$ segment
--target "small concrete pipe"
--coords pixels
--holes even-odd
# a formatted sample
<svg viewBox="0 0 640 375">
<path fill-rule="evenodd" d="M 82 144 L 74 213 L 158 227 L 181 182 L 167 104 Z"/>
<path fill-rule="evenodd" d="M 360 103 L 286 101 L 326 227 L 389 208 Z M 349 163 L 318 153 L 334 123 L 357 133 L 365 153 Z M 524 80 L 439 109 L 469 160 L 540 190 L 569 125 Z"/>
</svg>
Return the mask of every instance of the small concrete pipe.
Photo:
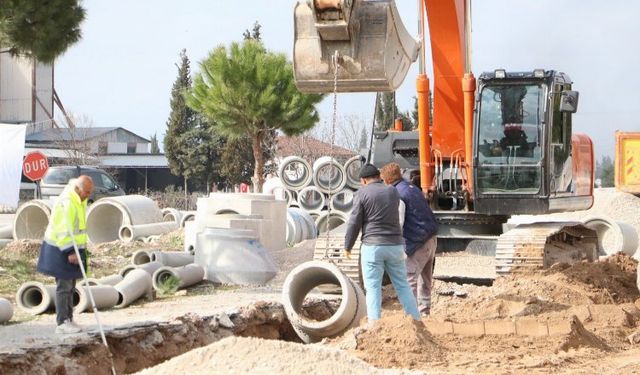
<svg viewBox="0 0 640 375">
<path fill-rule="evenodd" d="M 195 264 L 191 264 L 181 267 L 161 267 L 155 272 L 152 278 L 153 288 L 157 290 L 161 289 L 168 280 L 172 277 L 174 277 L 179 280 L 178 289 L 185 288 L 198 283 L 204 279 L 205 271 L 202 266 Z"/>
<path fill-rule="evenodd" d="M 123 280 L 123 276 L 119 274 L 114 274 L 97 279 L 93 278 L 88 279 L 91 286 L 104 285 L 108 285 L 113 286 Z"/>
<path fill-rule="evenodd" d="M 326 201 L 324 193 L 321 190 L 314 186 L 308 186 L 299 192 L 298 197 L 298 206 L 302 209 L 308 211 L 319 211 L 323 209 L 326 204 Z"/>
<path fill-rule="evenodd" d="M 95 301 L 96 306 L 100 311 L 113 308 L 118 303 L 119 297 L 118 291 L 112 285 L 99 285 L 89 287 Z M 93 307 L 86 286 L 79 286 L 74 289 L 73 302 L 74 307 L 73 312 L 77 314 L 87 311 L 93 311 Z"/>
<path fill-rule="evenodd" d="M 295 191 L 300 191 L 311 183 L 313 172 L 310 164 L 303 158 L 296 156 L 289 156 L 284 158 L 280 164 L 279 172 L 279 176 L 283 184 L 287 189 Z"/>
<path fill-rule="evenodd" d="M 196 217 L 196 211 L 187 211 L 182 213 L 182 217 L 180 223 L 180 228 L 184 228 L 186 224 L 186 222 L 190 221 L 194 221 Z"/>
<path fill-rule="evenodd" d="M 116 306 L 114 307 L 121 308 L 125 307 L 134 302 L 145 295 L 148 299 L 152 299 L 152 282 L 151 275 L 143 270 L 139 269 L 134 269 L 127 273 L 127 274 L 122 281 L 114 286 L 119 294 L 118 300 Z"/>
<path fill-rule="evenodd" d="M 634 227 L 625 223 L 616 221 L 610 218 L 598 216 L 584 220 L 584 225 L 589 228 L 596 231 L 598 238 L 598 251 L 600 255 L 611 255 L 621 252 L 633 257 L 638 248 L 639 243 L 638 238 L 638 234 Z"/>
<path fill-rule="evenodd" d="M 13 307 L 10 301 L 4 298 L 0 298 L 0 324 L 7 322 L 13 317 Z"/>
<path fill-rule="evenodd" d="M 139 195 L 129 195 L 117 197 L 103 198 L 91 205 L 87 213 L 87 234 L 91 242 L 95 244 L 114 241 L 119 239 L 120 228 L 127 225 L 131 225 L 135 226 L 162 222 L 162 213 L 155 202 L 149 198 Z"/>
<path fill-rule="evenodd" d="M 146 272 L 150 275 L 154 275 L 152 274 L 158 269 L 163 266 L 161 263 L 157 262 L 148 262 L 150 263 L 146 263 L 138 265 L 129 265 L 124 267 L 119 273 L 122 277 L 126 277 L 128 273 L 132 272 L 133 270 L 138 269 Z"/>
<path fill-rule="evenodd" d="M 328 156 L 324 156 L 316 160 L 313 165 L 313 183 L 320 191 L 327 194 L 336 193 L 343 189 L 346 185 L 346 179 L 344 167 L 334 159 Z"/>
<path fill-rule="evenodd" d="M 332 263 L 319 261 L 311 261 L 299 265 L 292 270 L 285 279 L 283 287 L 283 304 L 287 315 L 295 331 L 305 343 L 317 342 L 325 338 L 339 336 L 350 328 L 358 326 L 359 322 L 366 314 L 366 305 L 364 293 L 361 288 Z M 336 312 L 328 319 L 321 321 L 313 321 L 305 318 L 301 314 L 305 298 L 312 289 L 324 284 L 331 284 L 339 286 L 341 290 L 341 302 Z"/>
<path fill-rule="evenodd" d="M 13 227 L 10 225 L 0 226 L 0 239 L 12 239 L 13 237 Z"/>
<path fill-rule="evenodd" d="M 155 235 L 159 235 L 171 232 L 179 229 L 179 225 L 174 222 L 159 222 L 157 223 L 138 225 L 123 225 L 119 231 L 119 239 L 124 242 L 131 242 L 137 239 L 144 238 Z"/>
<path fill-rule="evenodd" d="M 29 239 L 42 240 L 49 222 L 49 220 L 54 202 L 54 200 L 32 200 L 20 206 L 15 215 L 13 225 L 13 240 Z"/>
<path fill-rule="evenodd" d="M 173 222 L 179 225 L 182 218 L 182 212 L 176 209 L 172 208 L 166 208 L 162 210 L 163 220 L 165 222 Z"/>
<path fill-rule="evenodd" d="M 132 265 L 139 265 L 151 262 L 151 252 L 146 250 L 138 250 L 132 254 L 131 261 Z"/>
<path fill-rule="evenodd" d="M 168 267 L 180 267 L 185 266 L 194 262 L 194 255 L 189 253 L 181 252 L 167 252 L 155 251 L 150 254 L 151 262 L 157 262 Z"/>
<path fill-rule="evenodd" d="M 328 211 L 323 211 L 316 219 L 316 224 L 319 233 L 323 233 L 336 228 L 340 226 L 348 221 L 348 217 L 343 213 L 336 211 L 332 211 L 330 215 Z"/>
<path fill-rule="evenodd" d="M 45 285 L 39 282 L 28 282 L 21 285 L 16 295 L 16 301 L 18 308 L 27 313 L 34 315 L 42 314 L 54 308 L 55 306 L 55 301 L 56 285 Z"/>
<path fill-rule="evenodd" d="M 329 204 L 332 210 L 338 211 L 344 213 L 348 213 L 352 210 L 353 204 L 354 192 L 349 189 L 344 189 L 339 192 L 333 195 L 330 200 Z"/>
<path fill-rule="evenodd" d="M 362 156 L 354 156 L 345 162 L 344 167 L 346 178 L 346 185 L 351 188 L 356 190 L 360 188 L 360 182 L 359 173 L 363 165 Z"/>
</svg>

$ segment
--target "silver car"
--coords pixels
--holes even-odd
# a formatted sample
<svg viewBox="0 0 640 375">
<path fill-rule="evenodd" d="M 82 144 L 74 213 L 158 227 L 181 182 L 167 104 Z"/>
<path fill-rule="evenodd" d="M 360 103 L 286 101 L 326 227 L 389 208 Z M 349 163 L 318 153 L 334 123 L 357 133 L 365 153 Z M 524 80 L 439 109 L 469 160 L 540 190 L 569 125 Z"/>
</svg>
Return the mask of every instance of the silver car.
<svg viewBox="0 0 640 375">
<path fill-rule="evenodd" d="M 112 177 L 105 171 L 97 168 L 77 166 L 54 166 L 49 168 L 48 172 L 43 178 L 41 182 L 41 195 L 43 199 L 55 197 L 62 193 L 66 185 L 71 178 L 75 178 L 81 175 L 87 175 L 92 178 L 94 185 L 94 189 L 88 200 L 90 204 L 100 198 L 125 195 L 125 193 Z"/>
</svg>

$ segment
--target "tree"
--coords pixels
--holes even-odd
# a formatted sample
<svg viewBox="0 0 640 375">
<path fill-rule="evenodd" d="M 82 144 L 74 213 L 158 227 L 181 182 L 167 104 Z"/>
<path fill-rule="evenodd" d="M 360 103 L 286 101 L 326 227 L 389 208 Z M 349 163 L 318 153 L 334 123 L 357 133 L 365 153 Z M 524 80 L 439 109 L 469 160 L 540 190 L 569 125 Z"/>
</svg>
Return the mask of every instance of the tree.
<svg viewBox="0 0 640 375">
<path fill-rule="evenodd" d="M 367 132 L 366 127 L 362 127 L 360 136 L 359 147 L 360 149 L 364 149 L 368 148 L 369 144 L 369 138 Z"/>
<path fill-rule="evenodd" d="M 395 92 L 385 92 L 381 93 L 377 96 L 378 103 L 376 113 L 376 130 L 380 131 L 384 131 L 393 128 L 396 115 L 399 113 L 397 106 L 395 104 Z"/>
<path fill-rule="evenodd" d="M 59 0 L 37 1 L 11 0 L 1 0 L 0 5 L 0 47 L 5 48 L 13 55 L 27 55 L 45 63 L 51 63 L 81 38 L 80 24 L 85 19 L 85 9 L 79 5 L 79 0 Z"/>
<path fill-rule="evenodd" d="M 596 161 L 596 178 L 601 179 L 601 187 L 614 187 L 614 165 L 611 157 L 607 156 L 603 156 L 600 161 Z"/>
<path fill-rule="evenodd" d="M 190 132 L 196 128 L 196 115 L 194 111 L 186 105 L 185 94 L 192 86 L 192 82 L 190 74 L 190 62 L 186 54 L 186 50 L 184 48 L 180 54 L 180 65 L 176 65 L 178 69 L 178 76 L 173 85 L 171 93 L 170 106 L 171 110 L 167 124 L 167 131 L 164 138 L 164 148 L 171 172 L 177 176 L 183 175 L 185 179 L 185 195 L 187 190 L 187 181 L 190 176 L 196 174 L 188 170 L 190 154 L 189 147 L 194 143 L 193 137 L 198 138 L 197 136 Z"/>
<path fill-rule="evenodd" d="M 159 147 L 159 143 L 157 138 L 157 134 L 155 132 L 150 138 L 150 153 L 153 154 L 160 154 L 161 152 Z"/>
<path fill-rule="evenodd" d="M 221 134 L 232 140 L 247 136 L 251 139 L 254 162 L 254 173 L 253 177 L 254 191 L 260 192 L 264 179 L 264 167 L 265 163 L 263 145 L 273 131 L 278 129 L 287 135 L 299 134 L 312 127 L 318 120 L 318 114 L 314 106 L 324 97 L 319 94 L 301 94 L 294 85 L 291 63 L 287 62 L 285 55 L 267 51 L 259 40 L 249 39 L 241 43 L 233 42 L 228 50 L 225 46 L 219 46 L 212 51 L 207 59 L 201 62 L 201 72 L 194 78 L 194 87 L 186 99 L 190 107 L 206 116 L 212 124 L 218 128 Z"/>
</svg>

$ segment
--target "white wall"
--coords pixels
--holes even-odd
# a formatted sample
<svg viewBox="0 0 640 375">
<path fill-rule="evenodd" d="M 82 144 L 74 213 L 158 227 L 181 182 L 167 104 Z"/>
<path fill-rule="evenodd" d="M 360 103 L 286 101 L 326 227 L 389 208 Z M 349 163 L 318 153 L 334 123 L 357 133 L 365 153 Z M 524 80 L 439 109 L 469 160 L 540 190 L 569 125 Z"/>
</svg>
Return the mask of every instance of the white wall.
<svg viewBox="0 0 640 375">
<path fill-rule="evenodd" d="M 107 152 L 109 154 L 126 154 L 127 152 L 127 143 L 111 142 L 108 143 Z"/>
</svg>

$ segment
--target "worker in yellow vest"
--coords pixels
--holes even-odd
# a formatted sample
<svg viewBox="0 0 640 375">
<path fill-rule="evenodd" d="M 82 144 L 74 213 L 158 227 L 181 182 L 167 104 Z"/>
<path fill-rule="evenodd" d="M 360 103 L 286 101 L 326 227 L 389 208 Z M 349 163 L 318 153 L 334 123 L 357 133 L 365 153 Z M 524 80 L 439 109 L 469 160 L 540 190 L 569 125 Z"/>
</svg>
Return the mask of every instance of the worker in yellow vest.
<svg viewBox="0 0 640 375">
<path fill-rule="evenodd" d="M 55 277 L 56 281 L 56 293 L 55 300 L 56 312 L 56 334 L 70 334 L 82 331 L 80 327 L 73 322 L 73 292 L 77 279 L 83 278 L 78 261 L 82 261 L 86 270 L 86 246 L 87 242 L 86 225 L 86 212 L 87 200 L 93 189 L 93 181 L 89 176 L 83 175 L 75 179 L 70 180 L 67 186 L 54 205 L 41 249 L 37 267 L 38 272 Z M 78 248 L 82 259 L 78 259 L 74 249 L 74 240 Z"/>
</svg>

